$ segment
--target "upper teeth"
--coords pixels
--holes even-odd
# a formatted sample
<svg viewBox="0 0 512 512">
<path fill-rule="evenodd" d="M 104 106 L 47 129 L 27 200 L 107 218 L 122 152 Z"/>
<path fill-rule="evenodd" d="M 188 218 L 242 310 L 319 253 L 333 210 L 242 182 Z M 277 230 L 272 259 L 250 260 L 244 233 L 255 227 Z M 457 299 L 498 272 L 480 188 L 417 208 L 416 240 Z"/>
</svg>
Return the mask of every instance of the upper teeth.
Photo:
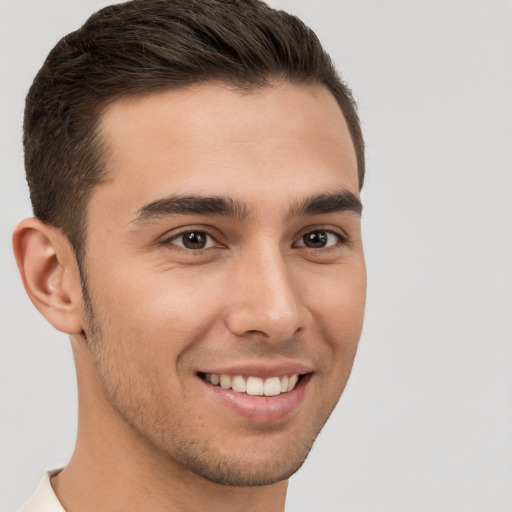
<svg viewBox="0 0 512 512">
<path fill-rule="evenodd" d="M 207 373 L 205 376 L 206 380 L 214 385 L 219 385 L 224 389 L 231 389 L 236 392 L 245 393 L 250 395 L 271 396 L 275 396 L 293 390 L 298 381 L 298 375 L 296 374 L 290 376 L 278 377 L 273 377 L 265 379 L 253 376 L 240 376 L 242 375 L 233 376 L 222 374 L 211 374 Z"/>
</svg>

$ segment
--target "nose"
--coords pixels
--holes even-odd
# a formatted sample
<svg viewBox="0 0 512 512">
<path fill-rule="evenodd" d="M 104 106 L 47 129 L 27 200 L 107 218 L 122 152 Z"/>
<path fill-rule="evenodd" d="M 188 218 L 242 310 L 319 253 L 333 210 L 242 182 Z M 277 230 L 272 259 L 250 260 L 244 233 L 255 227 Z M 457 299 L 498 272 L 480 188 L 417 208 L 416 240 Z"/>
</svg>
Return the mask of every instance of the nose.
<svg viewBox="0 0 512 512">
<path fill-rule="evenodd" d="M 277 248 L 273 250 L 261 251 L 257 254 L 238 262 L 231 276 L 227 317 L 227 325 L 230 331 L 237 336 L 246 338 L 259 337 L 278 342 L 289 339 L 305 328 L 308 322 L 309 314 L 301 299 L 298 283 L 294 279 L 290 267 Z"/>
</svg>

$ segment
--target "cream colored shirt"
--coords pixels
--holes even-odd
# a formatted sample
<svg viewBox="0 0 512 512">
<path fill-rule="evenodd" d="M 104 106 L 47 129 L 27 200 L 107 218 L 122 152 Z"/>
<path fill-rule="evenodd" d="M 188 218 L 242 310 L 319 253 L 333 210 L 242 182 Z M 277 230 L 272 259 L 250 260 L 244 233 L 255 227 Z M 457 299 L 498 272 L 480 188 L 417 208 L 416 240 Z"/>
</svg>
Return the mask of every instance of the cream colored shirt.
<svg viewBox="0 0 512 512">
<path fill-rule="evenodd" d="M 56 495 L 50 483 L 50 477 L 59 472 L 60 470 L 51 471 L 46 473 L 36 490 L 29 500 L 17 511 L 19 512 L 65 512 Z"/>
</svg>

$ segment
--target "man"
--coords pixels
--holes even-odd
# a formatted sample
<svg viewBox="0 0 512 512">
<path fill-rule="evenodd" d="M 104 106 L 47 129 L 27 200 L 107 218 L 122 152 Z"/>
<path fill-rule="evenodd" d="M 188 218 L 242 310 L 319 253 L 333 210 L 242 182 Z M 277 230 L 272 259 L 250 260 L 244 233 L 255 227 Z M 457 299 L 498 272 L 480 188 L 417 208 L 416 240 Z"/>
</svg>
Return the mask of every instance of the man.
<svg viewBox="0 0 512 512">
<path fill-rule="evenodd" d="M 136 0 L 103 9 L 56 45 L 38 74 L 27 96 L 24 129 L 26 170 L 35 217 L 21 221 L 13 236 L 14 249 L 25 288 L 35 306 L 55 328 L 70 335 L 76 365 L 79 401 L 79 426 L 75 450 L 66 468 L 49 473 L 22 511 L 163 510 L 283 511 L 288 478 L 298 470 L 338 400 L 349 376 L 362 326 L 365 297 L 365 266 L 361 240 L 359 192 L 364 180 L 364 146 L 354 102 L 314 34 L 297 19 L 255 0 Z"/>
</svg>

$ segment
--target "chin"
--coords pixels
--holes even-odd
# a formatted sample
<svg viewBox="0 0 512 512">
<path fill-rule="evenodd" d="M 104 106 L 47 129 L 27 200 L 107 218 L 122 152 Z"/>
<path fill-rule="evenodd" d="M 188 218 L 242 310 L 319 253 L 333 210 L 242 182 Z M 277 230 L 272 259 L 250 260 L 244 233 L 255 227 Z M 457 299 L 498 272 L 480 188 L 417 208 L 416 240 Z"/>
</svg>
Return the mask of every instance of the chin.
<svg viewBox="0 0 512 512">
<path fill-rule="evenodd" d="M 269 456 L 266 460 L 257 462 L 244 458 L 239 458 L 235 460 L 224 458 L 215 461 L 207 460 L 196 460 L 191 464 L 189 463 L 187 469 L 211 482 L 222 485 L 237 487 L 252 487 L 272 485 L 282 481 L 288 480 L 302 465 L 307 457 L 307 452 L 298 459 L 290 460 L 283 460 L 281 456 L 278 458 L 276 454 Z"/>
<path fill-rule="evenodd" d="M 234 443 L 230 446 L 221 447 L 215 443 L 205 443 L 200 447 L 189 439 L 187 443 L 181 445 L 181 450 L 176 454 L 176 446 L 167 452 L 168 456 L 187 470 L 211 482 L 225 486 L 246 487 L 266 486 L 287 480 L 300 469 L 307 457 L 317 436 L 318 432 L 308 436 L 301 436 L 294 432 L 288 432 L 283 436 L 276 438 L 269 432 L 261 432 L 257 435 Z"/>
</svg>

